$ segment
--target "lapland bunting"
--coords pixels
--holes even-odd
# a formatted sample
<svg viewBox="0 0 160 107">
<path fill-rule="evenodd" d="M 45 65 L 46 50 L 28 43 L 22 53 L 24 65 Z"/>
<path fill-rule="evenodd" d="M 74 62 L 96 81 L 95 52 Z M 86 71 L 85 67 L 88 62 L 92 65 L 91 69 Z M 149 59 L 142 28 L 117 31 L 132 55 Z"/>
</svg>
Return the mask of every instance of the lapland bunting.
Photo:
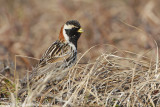
<svg viewBox="0 0 160 107">
<path fill-rule="evenodd" d="M 53 43 L 46 51 L 43 55 L 39 62 L 38 66 L 34 69 L 30 75 L 23 78 L 23 80 L 21 80 L 22 89 L 24 89 L 19 93 L 23 93 L 26 89 L 28 84 L 30 85 L 32 89 L 35 89 L 38 85 L 39 87 L 43 86 L 38 84 L 44 83 L 42 84 L 50 83 L 53 81 L 63 79 L 66 75 L 69 69 L 75 64 L 77 57 L 77 42 L 83 31 L 79 22 L 75 20 L 71 20 L 69 21 L 68 21 L 62 26 L 60 31 L 58 40 Z M 36 89 L 39 90 L 41 89 Z"/>
</svg>

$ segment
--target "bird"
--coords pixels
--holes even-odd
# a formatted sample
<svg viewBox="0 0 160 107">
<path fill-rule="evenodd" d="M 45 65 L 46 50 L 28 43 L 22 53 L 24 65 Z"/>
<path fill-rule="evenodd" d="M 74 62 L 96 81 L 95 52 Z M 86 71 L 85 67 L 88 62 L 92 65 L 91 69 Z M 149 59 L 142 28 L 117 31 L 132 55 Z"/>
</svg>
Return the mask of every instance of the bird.
<svg viewBox="0 0 160 107">
<path fill-rule="evenodd" d="M 51 45 L 46 51 L 43 55 L 38 65 L 39 67 L 43 67 L 48 64 L 50 63 L 54 63 L 60 60 L 64 60 L 62 61 L 67 65 L 65 66 L 70 66 L 76 61 L 77 57 L 77 42 L 80 36 L 83 31 L 79 22 L 75 20 L 71 20 L 69 21 L 68 21 L 62 26 L 60 31 L 58 40 Z"/>
<path fill-rule="evenodd" d="M 56 75 L 57 75 L 55 79 L 55 80 L 59 80 L 63 78 L 66 74 L 66 73 L 62 71 L 66 71 L 65 70 L 70 68 L 76 63 L 77 57 L 77 44 L 78 40 L 83 32 L 83 28 L 82 30 L 80 23 L 76 20 L 69 20 L 62 26 L 59 35 L 58 40 L 52 43 L 52 44 L 45 52 L 42 56 L 40 60 L 38 65 L 38 69 L 41 69 L 41 74 L 44 74 L 46 70 L 47 67 L 47 71 L 48 69 L 52 69 L 52 71 L 57 72 Z M 45 70 L 43 70 L 44 68 Z"/>
<path fill-rule="evenodd" d="M 23 92 L 27 90 L 27 85 L 29 84 L 32 90 L 36 89 L 36 87 L 40 86 L 37 89 L 38 90 L 43 90 L 39 88 L 43 87 L 43 85 L 43 84 L 50 83 L 54 81 L 57 81 L 62 79 L 67 75 L 68 71 L 71 67 L 73 67 L 76 62 L 77 58 L 77 43 L 83 31 L 80 24 L 77 20 L 69 20 L 61 27 L 59 35 L 58 40 L 57 40 L 51 44 L 51 46 L 45 51 L 40 60 L 37 66 L 32 72 L 29 76 L 30 77 L 25 76 L 21 81 L 21 85 L 22 87 L 19 95 L 23 93 Z M 41 83 L 42 85 L 40 85 Z M 39 92 L 41 91 L 37 91 Z"/>
</svg>

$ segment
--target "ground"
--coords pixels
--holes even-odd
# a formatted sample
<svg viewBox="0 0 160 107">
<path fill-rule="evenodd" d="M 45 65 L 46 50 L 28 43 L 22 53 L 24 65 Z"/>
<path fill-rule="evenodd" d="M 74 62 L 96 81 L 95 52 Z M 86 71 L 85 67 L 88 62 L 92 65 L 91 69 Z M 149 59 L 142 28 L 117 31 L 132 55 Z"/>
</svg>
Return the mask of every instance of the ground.
<svg viewBox="0 0 160 107">
<path fill-rule="evenodd" d="M 76 105 L 85 106 L 89 105 L 98 106 L 159 106 L 159 57 L 160 53 L 159 49 L 160 43 L 160 1 L 156 0 L 147 0 L 143 1 L 135 0 L 62 0 L 26 0 L 0 0 L 0 71 L 1 72 L 0 79 L 1 93 L 0 97 L 11 99 L 6 101 L 1 100 L 0 104 L 7 103 L 17 104 L 16 90 L 21 90 L 16 87 L 15 78 L 21 78 L 36 65 L 39 59 L 47 48 L 57 39 L 62 25 L 68 20 L 75 19 L 79 21 L 84 31 L 78 42 L 78 61 L 76 66 L 71 71 L 66 78 L 59 83 L 55 84 L 56 89 L 50 88 L 56 97 L 51 97 L 51 98 L 55 105 L 74 106 Z M 19 103 L 26 104 L 23 102 L 19 101 Z M 25 101 L 33 101 L 29 99 Z"/>
</svg>

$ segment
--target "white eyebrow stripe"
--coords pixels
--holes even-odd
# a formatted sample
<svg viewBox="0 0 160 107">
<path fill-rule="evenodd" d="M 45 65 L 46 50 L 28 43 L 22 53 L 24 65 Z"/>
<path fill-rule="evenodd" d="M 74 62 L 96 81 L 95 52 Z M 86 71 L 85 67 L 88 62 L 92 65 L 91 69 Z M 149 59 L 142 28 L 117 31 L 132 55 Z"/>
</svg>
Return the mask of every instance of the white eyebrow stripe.
<svg viewBox="0 0 160 107">
<path fill-rule="evenodd" d="M 78 28 L 77 26 L 71 25 L 66 25 L 65 23 L 64 28 L 65 29 L 72 29 L 73 27 Z"/>
</svg>

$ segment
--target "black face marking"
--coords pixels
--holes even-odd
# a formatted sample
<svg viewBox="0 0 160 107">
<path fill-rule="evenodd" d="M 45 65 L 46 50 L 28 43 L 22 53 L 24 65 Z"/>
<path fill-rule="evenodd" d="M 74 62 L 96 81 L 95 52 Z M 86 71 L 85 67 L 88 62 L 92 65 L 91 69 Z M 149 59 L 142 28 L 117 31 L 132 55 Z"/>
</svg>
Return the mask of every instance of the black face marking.
<svg viewBox="0 0 160 107">
<path fill-rule="evenodd" d="M 79 30 L 75 29 L 71 28 L 73 29 L 65 29 L 66 33 L 69 37 L 69 41 L 72 42 L 77 48 L 77 42 L 81 34 L 82 33 L 76 32 Z"/>
<path fill-rule="evenodd" d="M 73 43 L 77 49 L 77 42 L 81 34 L 81 33 L 77 31 L 81 28 L 81 26 L 78 21 L 74 20 L 70 20 L 72 21 L 68 21 L 67 20 L 66 25 L 71 25 L 76 26 L 70 29 L 65 29 L 66 34 L 69 36 L 69 41 Z"/>
</svg>

